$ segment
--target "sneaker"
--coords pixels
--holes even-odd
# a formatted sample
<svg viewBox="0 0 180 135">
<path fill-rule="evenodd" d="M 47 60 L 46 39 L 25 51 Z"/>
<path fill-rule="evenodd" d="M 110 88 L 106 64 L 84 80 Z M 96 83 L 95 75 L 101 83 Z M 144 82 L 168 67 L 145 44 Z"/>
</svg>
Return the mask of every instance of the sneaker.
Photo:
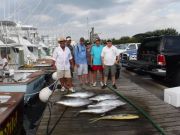
<svg viewBox="0 0 180 135">
<path fill-rule="evenodd" d="M 102 87 L 102 89 L 105 89 L 107 86 L 105 83 Z"/>
<path fill-rule="evenodd" d="M 69 91 L 74 92 L 72 93 L 76 92 L 72 86 L 70 89 L 69 87 Z"/>
<path fill-rule="evenodd" d="M 103 82 L 100 82 L 101 87 L 103 87 L 104 83 L 103 85 Z"/>
<path fill-rule="evenodd" d="M 93 87 L 96 87 L 96 82 L 94 82 L 93 85 Z"/>
<path fill-rule="evenodd" d="M 63 87 L 60 89 L 62 93 L 63 92 L 65 91 L 65 87 Z"/>
<path fill-rule="evenodd" d="M 115 84 L 111 86 L 114 87 L 112 88 L 117 89 L 117 86 Z"/>
</svg>

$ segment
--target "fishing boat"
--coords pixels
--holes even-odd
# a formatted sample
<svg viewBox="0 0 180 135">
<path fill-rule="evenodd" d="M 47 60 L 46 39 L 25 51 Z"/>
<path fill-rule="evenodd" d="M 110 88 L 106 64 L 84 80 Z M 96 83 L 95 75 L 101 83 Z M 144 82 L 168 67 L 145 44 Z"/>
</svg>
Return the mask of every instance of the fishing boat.
<svg viewBox="0 0 180 135">
<path fill-rule="evenodd" d="M 11 93 L 5 92 L 0 92 L 0 135 L 21 135 L 21 133 L 23 126 L 23 109 L 24 104 L 23 99 L 24 93 L 20 93 L 12 92 Z"/>
<path fill-rule="evenodd" d="M 37 95 L 40 90 L 44 87 L 45 79 L 45 72 L 38 70 L 16 70 L 14 71 L 4 71 L 3 78 L 4 78 L 2 82 L 0 82 L 0 92 L 21 92 L 25 93 L 24 100 L 25 104 L 29 102 L 28 101 Z"/>
<path fill-rule="evenodd" d="M 0 41 L 0 54 L 1 54 L 5 53 L 8 57 L 9 58 L 9 62 L 8 62 L 10 66 L 13 65 L 12 69 L 16 68 L 16 70 L 19 66 L 24 64 L 25 63 L 29 63 L 29 61 L 34 62 L 37 60 L 38 51 L 38 47 L 37 46 L 33 44 L 24 37 L 19 34 L 19 29 L 18 31 L 17 25 L 15 22 L 9 21 L 0 21 Z"/>
</svg>

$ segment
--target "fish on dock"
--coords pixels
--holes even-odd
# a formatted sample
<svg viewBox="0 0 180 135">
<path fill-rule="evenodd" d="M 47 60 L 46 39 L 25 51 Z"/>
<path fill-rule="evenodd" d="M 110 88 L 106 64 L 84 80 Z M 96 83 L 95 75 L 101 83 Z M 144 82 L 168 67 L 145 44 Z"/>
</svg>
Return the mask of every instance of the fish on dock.
<svg viewBox="0 0 180 135">
<path fill-rule="evenodd" d="M 95 93 L 86 91 L 82 92 L 80 92 L 72 93 L 64 96 L 69 97 L 83 98 L 89 98 L 95 95 Z"/>
<path fill-rule="evenodd" d="M 89 108 L 85 110 L 81 110 L 80 113 L 88 113 L 99 114 L 103 114 L 112 110 L 118 107 L 114 106 L 100 106 L 98 107 Z"/>
<path fill-rule="evenodd" d="M 107 100 L 104 100 L 97 103 L 96 104 L 88 105 L 88 108 L 91 108 L 101 106 L 116 106 L 116 107 L 125 105 L 126 103 L 123 102 L 117 99 L 111 99 Z"/>
<path fill-rule="evenodd" d="M 101 101 L 111 99 L 116 99 L 120 98 L 116 95 L 112 94 L 100 94 L 91 98 L 89 98 L 89 100 L 98 101 L 98 102 Z"/>
<path fill-rule="evenodd" d="M 102 116 L 104 117 L 90 119 L 91 122 L 89 123 L 91 123 L 101 120 L 130 120 L 137 119 L 140 117 L 138 115 L 134 114 L 116 114 L 118 115 L 114 115 Z"/>
<path fill-rule="evenodd" d="M 63 99 L 57 102 L 56 103 L 56 104 L 60 104 L 65 106 L 74 107 L 81 107 L 92 103 L 93 102 L 87 99 L 79 98 L 66 98 L 68 99 Z"/>
</svg>

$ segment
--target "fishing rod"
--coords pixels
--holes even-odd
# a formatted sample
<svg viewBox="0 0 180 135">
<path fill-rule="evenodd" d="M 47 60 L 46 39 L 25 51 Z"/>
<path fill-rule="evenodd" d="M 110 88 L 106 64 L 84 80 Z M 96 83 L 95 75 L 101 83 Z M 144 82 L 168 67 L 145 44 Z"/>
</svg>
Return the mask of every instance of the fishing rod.
<svg viewBox="0 0 180 135">
<path fill-rule="evenodd" d="M 108 88 L 115 93 L 129 104 L 139 112 L 151 123 L 153 127 L 157 129 L 157 131 L 161 133 L 161 135 L 166 135 L 165 131 L 149 116 L 144 110 L 137 105 L 135 104 L 130 100 L 128 98 L 124 96 L 119 92 L 113 88 L 111 88 L 108 84 L 107 86 Z"/>
</svg>

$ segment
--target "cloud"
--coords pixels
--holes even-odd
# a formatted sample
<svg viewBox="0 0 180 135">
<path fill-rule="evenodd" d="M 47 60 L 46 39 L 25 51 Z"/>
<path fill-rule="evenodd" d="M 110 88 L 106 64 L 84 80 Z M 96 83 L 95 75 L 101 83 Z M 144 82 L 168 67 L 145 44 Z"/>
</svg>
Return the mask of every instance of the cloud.
<svg viewBox="0 0 180 135">
<path fill-rule="evenodd" d="M 90 10 L 84 10 L 76 6 L 72 5 L 63 4 L 59 4 L 58 3 L 57 8 L 59 11 L 65 13 L 63 14 L 67 14 L 79 16 L 84 16 L 89 14 L 90 12 Z"/>
<path fill-rule="evenodd" d="M 33 25 L 41 30 L 45 34 L 71 35 L 73 39 L 78 39 L 82 36 L 87 37 L 87 33 L 91 27 L 95 27 L 95 32 L 100 33 L 100 37 L 103 38 L 117 37 L 118 38 L 121 36 L 130 36 L 137 33 L 144 32 L 157 29 L 162 28 L 172 27 L 176 29 L 180 32 L 180 24 L 179 26 L 180 18 L 180 1 L 178 0 L 92 0 L 88 1 L 80 0 L 42 0 L 30 0 L 32 1 L 24 0 L 14 0 L 18 8 L 16 14 L 13 13 L 13 7 L 11 10 L 11 12 L 7 9 L 8 16 L 16 17 L 15 21 L 16 20 Z M 8 7 L 6 3 L 11 3 L 12 8 L 14 3 L 9 0 L 2 0 L 0 7 L 0 12 L 3 13 L 4 6 Z M 3 20 L 3 14 L 0 14 L 0 19 Z"/>
<path fill-rule="evenodd" d="M 54 20 L 52 17 L 47 15 L 42 14 L 40 15 L 35 15 L 31 18 L 34 18 L 32 19 L 34 22 L 34 19 L 40 22 L 40 23 L 44 23 L 51 22 Z"/>
</svg>

